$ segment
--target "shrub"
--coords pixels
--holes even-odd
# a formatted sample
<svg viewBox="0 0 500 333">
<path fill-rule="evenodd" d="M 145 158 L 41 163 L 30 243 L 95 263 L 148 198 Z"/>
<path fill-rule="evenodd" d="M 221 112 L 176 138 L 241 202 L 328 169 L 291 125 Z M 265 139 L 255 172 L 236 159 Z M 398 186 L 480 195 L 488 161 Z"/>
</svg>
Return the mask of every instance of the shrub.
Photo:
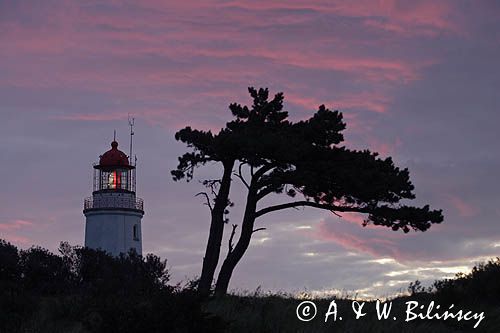
<svg viewBox="0 0 500 333">
<path fill-rule="evenodd" d="M 73 329 L 94 332 L 218 332 L 225 326 L 221 320 L 202 311 L 201 302 L 193 290 L 168 285 L 170 275 L 166 268 L 166 261 L 152 254 L 142 256 L 132 252 L 115 258 L 104 252 L 80 247 L 73 247 L 66 243 L 61 243 L 59 256 L 39 247 L 19 251 L 16 247 L 0 239 L 0 332 L 21 332 L 26 331 L 49 332 L 65 332 Z"/>
</svg>

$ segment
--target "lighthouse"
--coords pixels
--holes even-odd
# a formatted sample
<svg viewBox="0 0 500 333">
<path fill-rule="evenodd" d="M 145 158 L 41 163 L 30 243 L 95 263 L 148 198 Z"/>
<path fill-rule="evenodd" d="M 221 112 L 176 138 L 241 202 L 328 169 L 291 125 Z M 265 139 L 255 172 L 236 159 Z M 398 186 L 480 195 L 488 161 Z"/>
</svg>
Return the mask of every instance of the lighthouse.
<svg viewBox="0 0 500 333">
<path fill-rule="evenodd" d="M 103 250 L 115 256 L 133 250 L 142 255 L 142 244 L 141 221 L 144 214 L 143 200 L 136 196 L 136 162 L 133 163 L 131 157 L 118 149 L 118 143 L 115 138 L 111 143 L 111 149 L 100 156 L 98 164 L 93 165 L 93 189 L 92 196 L 85 199 L 83 212 L 86 218 L 85 233 L 85 246 L 90 248 Z"/>
</svg>

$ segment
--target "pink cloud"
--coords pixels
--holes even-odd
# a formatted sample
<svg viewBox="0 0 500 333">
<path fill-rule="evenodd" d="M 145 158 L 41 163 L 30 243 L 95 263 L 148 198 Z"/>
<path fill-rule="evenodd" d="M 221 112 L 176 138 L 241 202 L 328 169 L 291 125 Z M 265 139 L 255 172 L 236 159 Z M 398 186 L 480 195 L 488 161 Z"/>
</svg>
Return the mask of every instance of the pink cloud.
<svg viewBox="0 0 500 333">
<path fill-rule="evenodd" d="M 463 200 L 463 199 L 456 195 L 447 195 L 448 200 L 455 209 L 459 216 L 464 217 L 472 217 L 479 213 L 479 209 L 471 204 Z"/>
<path fill-rule="evenodd" d="M 326 1 L 316 2 L 298 1 L 282 3 L 284 7 L 291 6 L 298 6 L 295 8 L 309 8 L 320 12 L 349 17 L 364 18 L 366 22 L 373 22 L 377 20 L 384 24 L 372 25 L 379 29 L 402 34 L 413 35 L 421 33 L 428 34 L 430 30 L 457 33 L 460 31 L 459 26 L 456 22 L 457 17 L 453 2 L 449 1 L 437 1 L 427 0 L 415 2 L 405 2 L 394 0 L 373 1 L 369 0 L 351 2 L 347 3 L 339 0 L 337 1 Z M 275 1 L 272 5 L 276 5 Z"/>
<path fill-rule="evenodd" d="M 3 222 L 5 223 L 0 223 L 0 230 L 4 231 L 8 231 L 17 230 L 26 227 L 33 226 L 33 223 L 29 221 L 23 220 L 11 220 L 13 221 Z"/>
<path fill-rule="evenodd" d="M 359 227 L 363 225 L 365 220 L 366 220 L 366 215 L 364 214 L 353 212 L 343 212 L 338 215 L 340 215 L 339 220 L 341 220 L 340 224 L 341 223 L 346 223 L 344 222 L 350 223 Z M 362 228 L 369 229 L 378 229 L 378 227 L 370 224 L 369 224 Z M 326 223 L 327 222 L 323 220 L 320 224 L 319 229 L 323 228 L 322 227 L 322 223 Z M 336 218 L 334 218 L 333 221 L 329 221 L 332 223 L 336 223 Z M 325 226 L 324 224 L 323 227 Z"/>
<path fill-rule="evenodd" d="M 382 158 L 395 154 L 402 145 L 402 140 L 397 137 L 392 141 L 382 141 L 373 135 L 368 135 L 367 142 L 368 147 L 374 152 L 379 153 Z"/>
<path fill-rule="evenodd" d="M 353 108 L 360 109 L 365 109 L 379 113 L 384 113 L 387 111 L 387 107 L 390 101 L 388 97 L 381 94 L 370 93 L 351 94 L 345 94 L 340 96 L 336 99 L 324 100 L 317 98 L 300 96 L 292 93 L 285 96 L 285 99 L 290 102 L 310 110 L 316 110 L 320 104 L 324 104 L 329 108 L 335 110 L 340 110 L 340 111 Z"/>
<path fill-rule="evenodd" d="M 306 69 L 318 69 L 348 72 L 357 75 L 366 80 L 377 82 L 386 80 L 393 81 L 408 82 L 413 81 L 419 78 L 419 66 L 397 59 L 389 59 L 377 58 L 352 54 L 343 55 L 329 54 L 307 50 L 296 50 L 296 46 L 290 49 L 282 46 L 280 49 L 268 48 L 240 48 L 227 50 L 215 49 L 191 49 L 192 54 L 202 55 L 208 57 L 224 57 L 222 58 L 248 56 L 262 58 L 273 61 L 277 64 L 284 64 L 298 67 Z M 424 61 L 423 66 L 428 66 L 434 62 Z"/>
<path fill-rule="evenodd" d="M 378 237 L 373 237 L 374 230 L 362 230 L 365 232 L 371 232 L 371 235 L 367 237 L 361 237 L 349 230 L 353 228 L 331 221 L 327 222 L 323 219 L 319 224 L 314 233 L 314 237 L 321 240 L 332 241 L 340 245 L 346 249 L 365 252 L 375 256 L 387 256 L 395 258 L 400 258 L 401 254 L 399 250 L 396 241 L 397 236 L 391 235 L 389 234 L 385 237 L 378 235 Z M 357 226 L 358 228 L 362 228 L 361 226 Z"/>
<path fill-rule="evenodd" d="M 30 239 L 26 237 L 16 234 L 17 232 L 21 232 L 25 231 L 25 229 L 34 227 L 34 223 L 30 221 L 19 219 L 15 220 L 4 222 L 0 223 L 0 230 L 2 233 L 0 237 L 1 238 L 14 244 L 26 246 L 32 243 Z"/>
<path fill-rule="evenodd" d="M 246 2 L 235 1 L 226 3 L 226 6 L 234 6 L 247 9 L 263 11 L 273 9 L 280 9 L 313 10 L 320 13 L 326 13 L 343 16 L 350 17 L 366 18 L 373 22 L 374 17 L 389 21 L 393 32 L 410 32 L 410 28 L 416 30 L 433 28 L 431 29 L 455 32 L 459 29 L 457 25 L 453 20 L 450 14 L 453 10 L 452 2 L 446 1 L 431 1 L 407 2 L 403 3 L 395 0 L 375 1 L 368 0 L 352 2 L 339 1 L 275 1 L 271 2 L 265 1 L 254 1 L 250 3 Z M 382 26 L 378 25 L 379 28 L 386 29 Z"/>
</svg>

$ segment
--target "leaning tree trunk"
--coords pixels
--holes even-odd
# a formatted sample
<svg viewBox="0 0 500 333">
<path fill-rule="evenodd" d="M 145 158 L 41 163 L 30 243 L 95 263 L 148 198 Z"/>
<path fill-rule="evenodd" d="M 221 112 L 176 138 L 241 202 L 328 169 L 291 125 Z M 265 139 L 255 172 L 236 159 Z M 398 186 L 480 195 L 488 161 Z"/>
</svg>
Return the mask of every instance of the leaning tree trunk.
<svg viewBox="0 0 500 333">
<path fill-rule="evenodd" d="M 220 249 L 223 236 L 224 224 L 224 211 L 227 206 L 231 181 L 231 177 L 234 161 L 232 161 L 224 164 L 224 171 L 219 190 L 211 214 L 211 222 L 209 236 L 203 261 L 202 271 L 199 282 L 198 288 L 198 292 L 202 297 L 206 297 L 209 295 L 216 268 L 219 260 Z"/>
<path fill-rule="evenodd" d="M 255 219 L 255 213 L 257 201 L 255 192 L 250 191 L 247 197 L 247 204 L 246 206 L 239 239 L 233 250 L 230 243 L 230 250 L 227 255 L 220 270 L 216 284 L 215 291 L 215 296 L 222 296 L 226 294 L 228 289 L 229 283 L 234 269 L 246 251 L 249 245 L 253 231 Z"/>
</svg>

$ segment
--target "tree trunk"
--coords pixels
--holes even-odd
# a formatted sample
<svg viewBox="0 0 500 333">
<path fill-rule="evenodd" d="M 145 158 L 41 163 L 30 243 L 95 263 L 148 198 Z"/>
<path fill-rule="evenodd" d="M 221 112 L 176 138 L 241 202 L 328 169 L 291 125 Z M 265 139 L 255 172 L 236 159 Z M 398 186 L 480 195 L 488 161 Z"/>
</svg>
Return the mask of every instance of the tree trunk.
<svg viewBox="0 0 500 333">
<path fill-rule="evenodd" d="M 247 199 L 247 203 L 242 224 L 242 227 L 239 239 L 233 250 L 229 253 L 224 261 L 220 271 L 218 277 L 215 289 L 215 295 L 219 297 L 225 295 L 227 292 L 230 280 L 234 269 L 246 251 L 249 245 L 253 231 L 255 219 L 256 203 L 257 203 L 255 190 L 250 190 Z"/>
<path fill-rule="evenodd" d="M 233 169 L 234 161 L 224 163 L 224 171 L 219 190 L 215 200 L 214 206 L 211 213 L 211 222 L 208 240 L 205 253 L 203 260 L 202 272 L 200 278 L 198 288 L 198 293 L 203 297 L 209 296 L 212 283 L 219 258 L 221 244 L 223 236 L 224 224 L 224 210 L 226 209 L 228 200 L 231 181 L 231 176 Z"/>
</svg>

